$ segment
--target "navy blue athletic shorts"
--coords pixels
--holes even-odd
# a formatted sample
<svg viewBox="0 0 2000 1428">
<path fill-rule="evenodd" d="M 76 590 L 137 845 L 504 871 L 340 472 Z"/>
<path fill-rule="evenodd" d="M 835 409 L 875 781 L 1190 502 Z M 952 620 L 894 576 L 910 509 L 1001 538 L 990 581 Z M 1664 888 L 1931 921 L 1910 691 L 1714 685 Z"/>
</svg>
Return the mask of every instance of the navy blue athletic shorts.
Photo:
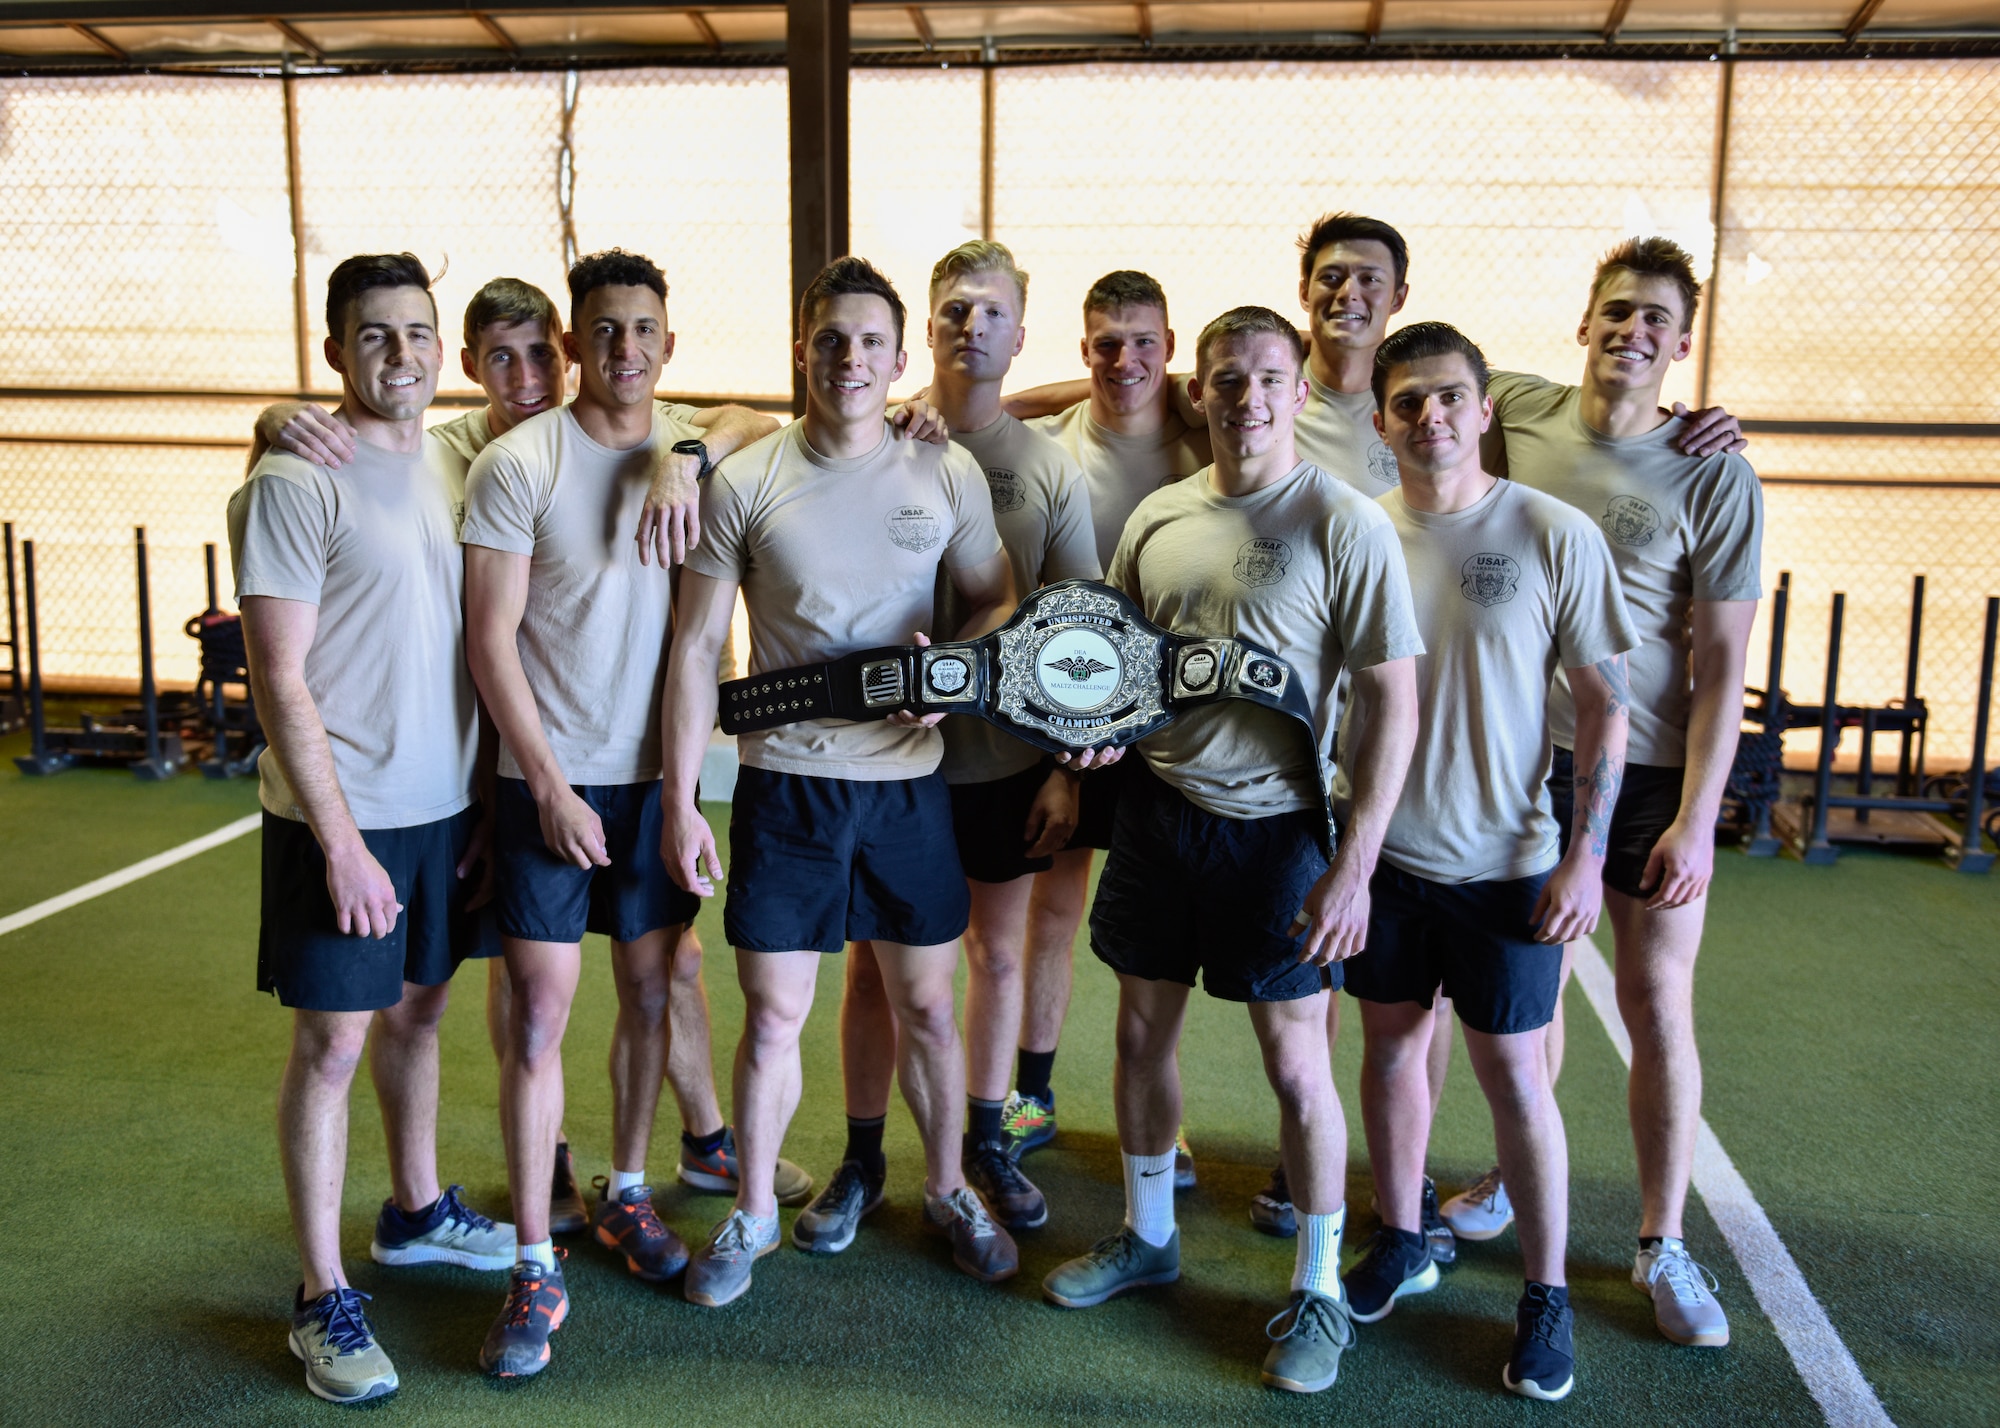
<svg viewBox="0 0 2000 1428">
<path fill-rule="evenodd" d="M 1642 886 L 1646 865 L 1658 840 L 1680 814 L 1685 768 L 1636 764 L 1626 765 L 1608 836 L 1602 879 L 1605 885 L 1632 898 L 1647 899 L 1657 888 Z M 1558 823 L 1562 852 L 1568 853 L 1573 817 L 1574 752 L 1557 746 L 1554 750 L 1547 784 Z"/>
<path fill-rule="evenodd" d="M 659 780 L 623 785 L 573 786 L 573 790 L 601 819 L 609 867 L 581 868 L 551 852 L 545 843 L 535 802 L 524 780 L 501 778 L 499 782 L 495 840 L 500 883 L 498 924 L 507 936 L 534 941 L 573 945 L 591 931 L 628 944 L 653 931 L 691 923 L 699 911 L 700 899 L 674 883 L 660 854 L 662 827 Z"/>
<path fill-rule="evenodd" d="M 978 783 L 948 785 L 955 839 L 965 877 L 984 883 L 1004 883 L 1053 867 L 1052 856 L 1028 857 L 1025 832 L 1033 802 L 1049 778 L 1050 764 L 1040 762 L 1011 776 Z"/>
<path fill-rule="evenodd" d="M 781 773 L 745 766 L 739 770 L 732 808 L 725 930 L 731 945 L 742 950 L 841 952 L 850 940 L 877 940 L 915 946 L 951 944 L 965 932 L 971 903 L 953 836 L 951 799 L 941 774 L 874 782 Z"/>
<path fill-rule="evenodd" d="M 481 815 L 477 804 L 448 818 L 410 827 L 361 831 L 362 840 L 387 874 L 404 909 L 389 936 L 379 939 L 338 932 L 323 849 L 307 823 L 264 813 L 262 831 L 261 919 L 257 974 L 258 990 L 275 993 L 284 1006 L 314 1011 L 372 1011 L 396 1005 L 403 996 L 405 982 L 433 987 L 449 980 L 462 959 L 494 956 L 501 950 L 490 905 L 476 913 L 466 907 L 483 883 L 480 868 L 461 880 L 455 872 Z"/>
<path fill-rule="evenodd" d="M 1312 888 L 1328 867 L 1319 842 L 1322 815 L 1311 809 L 1250 820 L 1226 818 L 1201 809 L 1153 774 L 1135 749 L 1120 762 L 1134 766 L 1120 793 L 1117 820 L 1089 920 L 1093 952 L 1121 974 L 1194 986 L 1198 977 L 1209 995 L 1238 1003 L 1297 1000 L 1341 984 L 1341 964 L 1322 966 L 1300 963 L 1305 931 L 1295 920 Z"/>
<path fill-rule="evenodd" d="M 1122 792 L 1137 765 L 1143 761 L 1136 750 L 1128 750 L 1126 756 L 1118 762 L 1105 767 L 1085 770 L 1080 781 L 1078 821 L 1065 849 L 1109 849 Z"/>
<path fill-rule="evenodd" d="M 1535 942 L 1531 913 L 1553 869 L 1518 879 L 1448 884 L 1419 877 L 1380 861 L 1370 884 L 1371 909 L 1365 950 L 1346 962 L 1346 990 L 1359 999 L 1382 1003 L 1413 1002 L 1429 1008 L 1440 986 L 1467 1027 L 1492 1035 L 1520 1033 L 1544 1026 L 1552 1019 L 1559 991 L 1563 946 Z"/>
</svg>

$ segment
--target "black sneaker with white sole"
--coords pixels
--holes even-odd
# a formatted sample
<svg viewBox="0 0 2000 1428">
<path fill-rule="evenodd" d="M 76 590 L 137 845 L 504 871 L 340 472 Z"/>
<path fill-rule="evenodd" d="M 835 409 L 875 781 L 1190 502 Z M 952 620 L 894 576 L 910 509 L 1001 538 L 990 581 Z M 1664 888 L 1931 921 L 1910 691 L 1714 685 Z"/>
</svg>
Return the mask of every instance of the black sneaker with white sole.
<svg viewBox="0 0 2000 1428">
<path fill-rule="evenodd" d="M 1454 1263 L 1456 1256 L 1456 1240 L 1453 1230 L 1442 1218 L 1436 1186 L 1433 1178 L 1426 1174 L 1423 1178 L 1421 1202 L 1421 1223 L 1423 1232 L 1429 1244 L 1433 1263 L 1442 1266 Z"/>
<path fill-rule="evenodd" d="M 1503 1371 L 1503 1386 L 1515 1394 L 1542 1401 L 1557 1401 L 1567 1397 L 1574 1385 L 1573 1313 L 1568 1302 L 1567 1287 L 1530 1282 L 1517 1305 L 1513 1353 Z"/>
<path fill-rule="evenodd" d="M 871 1180 L 858 1160 L 843 1161 L 827 1186 L 797 1217 L 791 1236 L 796 1248 L 810 1253 L 831 1255 L 841 1252 L 852 1243 L 862 1218 L 880 1206 L 884 1198 L 882 1179 Z"/>
<path fill-rule="evenodd" d="M 1378 1231 L 1361 1260 L 1342 1277 L 1351 1317 L 1358 1323 L 1372 1324 L 1388 1316 L 1399 1297 L 1425 1292 L 1437 1286 L 1439 1275 L 1425 1235 L 1384 1226 Z"/>
</svg>

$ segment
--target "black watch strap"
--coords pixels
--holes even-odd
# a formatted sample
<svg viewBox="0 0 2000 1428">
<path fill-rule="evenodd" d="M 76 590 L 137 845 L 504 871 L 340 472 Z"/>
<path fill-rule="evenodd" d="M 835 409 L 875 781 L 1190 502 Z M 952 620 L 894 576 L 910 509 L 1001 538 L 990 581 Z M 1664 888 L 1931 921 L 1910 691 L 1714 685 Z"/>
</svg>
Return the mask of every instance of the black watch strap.
<svg viewBox="0 0 2000 1428">
<path fill-rule="evenodd" d="M 674 453 L 694 455 L 700 463 L 697 479 L 705 478 L 713 469 L 714 464 L 703 441 L 697 438 L 688 438 L 674 443 L 671 449 Z"/>
</svg>

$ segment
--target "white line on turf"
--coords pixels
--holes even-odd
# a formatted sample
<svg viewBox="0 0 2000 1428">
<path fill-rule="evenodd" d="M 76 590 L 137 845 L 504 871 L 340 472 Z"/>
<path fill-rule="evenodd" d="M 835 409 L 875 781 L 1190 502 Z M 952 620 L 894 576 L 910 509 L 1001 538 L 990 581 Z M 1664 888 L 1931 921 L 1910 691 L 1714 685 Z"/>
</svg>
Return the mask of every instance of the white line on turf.
<svg viewBox="0 0 2000 1428">
<path fill-rule="evenodd" d="M 212 832 L 87 883 L 0 919 L 0 935 L 4 935 L 129 884 L 247 834 L 261 825 L 263 815 L 259 813 L 245 816 Z"/>
<path fill-rule="evenodd" d="M 1833 1428 L 1895 1428 L 1891 1420 L 1806 1282 L 1802 1272 L 1705 1118 L 1700 1122 L 1692 1179 L 1804 1382 Z M 1630 1069 L 1633 1047 L 1617 1007 L 1614 973 L 1592 938 L 1575 943 L 1574 974 L 1624 1064 Z"/>
</svg>

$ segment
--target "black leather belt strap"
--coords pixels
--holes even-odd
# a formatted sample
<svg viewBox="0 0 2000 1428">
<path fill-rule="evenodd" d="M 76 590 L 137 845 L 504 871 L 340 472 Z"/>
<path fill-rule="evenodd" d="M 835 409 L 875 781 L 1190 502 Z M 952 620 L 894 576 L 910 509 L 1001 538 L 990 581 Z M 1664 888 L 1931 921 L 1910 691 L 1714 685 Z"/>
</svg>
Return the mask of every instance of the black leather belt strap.
<svg viewBox="0 0 2000 1428">
<path fill-rule="evenodd" d="M 1036 591 L 1001 629 L 976 640 L 924 646 L 887 646 L 860 651 L 832 661 L 777 670 L 722 684 L 718 695 L 722 731 L 735 736 L 813 719 L 870 720 L 897 712 L 966 714 L 983 718 L 1025 742 L 1055 753 L 1131 744 L 1167 723 L 1184 709 L 1231 699 L 1260 704 L 1297 722 L 1307 743 L 1316 781 L 1321 764 L 1312 701 L 1282 657 L 1245 638 L 1176 635 L 1151 624 L 1125 594 L 1096 582 L 1068 581 Z M 1323 842 L 1330 857 L 1336 840 L 1330 804 L 1321 790 L 1326 819 Z"/>
</svg>

